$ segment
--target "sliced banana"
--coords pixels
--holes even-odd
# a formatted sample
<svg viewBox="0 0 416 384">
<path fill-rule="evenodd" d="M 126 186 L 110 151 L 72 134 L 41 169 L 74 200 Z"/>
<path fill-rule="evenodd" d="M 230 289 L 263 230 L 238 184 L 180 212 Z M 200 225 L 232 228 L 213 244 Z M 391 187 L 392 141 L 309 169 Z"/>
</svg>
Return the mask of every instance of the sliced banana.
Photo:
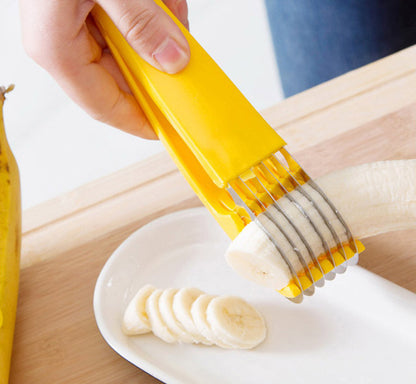
<svg viewBox="0 0 416 384">
<path fill-rule="evenodd" d="M 344 169 L 319 178 L 316 182 L 337 208 L 349 226 L 355 238 L 363 238 L 391 231 L 416 228 L 416 160 L 397 160 L 372 163 Z M 278 290 L 284 288 L 290 280 L 291 274 L 279 251 L 259 225 L 251 221 L 232 242 L 225 255 L 228 264 L 240 275 L 258 284 Z M 329 247 L 335 246 L 333 237 L 314 206 L 299 191 L 295 190 L 289 193 L 299 205 L 294 204 L 286 195 L 278 200 L 278 204 L 299 230 L 315 255 L 319 256 L 325 252 L 322 241 L 313 227 L 311 221 L 325 238 Z M 328 204 L 310 184 L 306 183 L 303 188 L 310 196 L 330 223 L 341 241 L 346 241 L 347 237 L 343 226 Z M 295 272 L 299 272 L 299 263 L 295 262 L 276 226 L 272 228 L 270 220 L 262 213 L 259 217 L 260 223 L 271 233 L 288 257 L 295 268 Z M 306 260 L 310 261 L 307 251 L 299 246 L 299 241 L 282 218 L 273 211 L 274 207 L 267 210 L 279 224 L 284 228 Z M 307 212 L 307 218 L 301 211 Z"/>
<path fill-rule="evenodd" d="M 200 342 L 207 345 L 213 344 L 207 339 L 199 333 L 194 323 L 191 313 L 191 309 L 192 305 L 197 298 L 205 292 L 195 288 L 186 287 L 179 290 L 175 295 L 173 301 L 173 311 L 175 316 L 179 320 L 183 327 L 192 337 L 195 342 Z"/>
<path fill-rule="evenodd" d="M 196 328 L 197 332 L 213 343 L 216 343 L 213 339 L 214 335 L 206 319 L 206 310 L 209 303 L 215 296 L 206 294 L 202 294 L 194 301 L 191 307 L 191 314 L 194 324 Z"/>
<path fill-rule="evenodd" d="M 233 348 L 246 349 L 250 349 L 261 343 L 266 338 L 266 327 L 265 322 L 261 314 L 249 304 L 241 298 L 232 296 L 217 297 L 211 300 L 207 308 L 206 314 L 209 325 L 217 338 L 225 344 L 229 345 Z"/>
<path fill-rule="evenodd" d="M 256 283 L 276 290 L 280 290 L 288 284 L 291 278 L 291 273 L 287 265 L 275 246 L 269 239 L 262 229 L 254 222 L 246 226 L 230 245 L 225 255 L 228 264 L 239 274 L 243 277 Z"/>
<path fill-rule="evenodd" d="M 324 254 L 326 250 L 318 233 L 314 228 L 313 224 L 318 228 L 321 235 L 326 235 L 326 237 L 330 236 L 328 228 L 325 226 L 323 231 L 324 224 L 318 213 L 310 201 L 309 201 L 297 191 L 293 191 L 289 194 L 296 202 L 298 204 L 294 204 L 292 200 L 285 196 L 278 200 L 279 205 L 290 219 L 291 223 L 294 223 L 300 232 L 308 242 L 313 252 L 317 255 Z"/>
<path fill-rule="evenodd" d="M 291 241 L 302 255 L 304 258 L 306 263 L 309 263 L 313 261 L 313 256 L 310 255 L 308 250 L 305 244 L 294 227 L 290 224 L 290 217 L 285 210 L 283 215 L 282 211 L 282 207 L 279 206 L 279 209 L 272 205 L 267 209 L 270 216 L 273 220 L 278 223 L 281 228 L 283 228 L 286 234 Z M 296 263 L 291 260 L 293 266 L 295 267 Z M 299 268 L 302 268 L 302 264 L 298 264 Z M 275 230 L 278 230 L 275 225 Z M 308 243 L 309 247 L 311 245 Z M 297 258 L 297 255 L 294 256 Z"/>
<path fill-rule="evenodd" d="M 130 302 L 127 307 L 124 313 L 122 325 L 122 331 L 127 335 L 137 335 L 149 332 L 151 331 L 151 327 L 149 319 L 145 308 L 148 297 L 152 294 L 155 289 L 152 285 L 145 285 L 139 290 Z"/>
<path fill-rule="evenodd" d="M 153 333 L 158 337 L 164 341 L 168 343 L 173 343 L 178 341 L 178 336 L 173 333 L 167 326 L 162 317 L 159 308 L 159 299 L 163 292 L 161 289 L 157 289 L 150 295 L 146 302 L 146 311 L 148 315 Z"/>
<path fill-rule="evenodd" d="M 207 294 L 196 288 L 187 288 L 177 289 L 171 288 L 164 290 L 158 289 L 146 284 L 136 295 L 129 305 L 129 314 L 138 302 L 141 316 L 128 316 L 128 327 L 127 331 L 123 321 L 123 330 L 130 335 L 153 331 L 154 335 L 168 343 L 180 342 L 189 343 L 202 343 L 208 345 L 215 345 L 229 349 L 249 349 L 257 345 L 264 339 L 266 332 L 265 324 L 261 315 L 251 306 L 246 302 L 238 297 L 226 296 L 219 297 Z"/>
<path fill-rule="evenodd" d="M 170 288 L 165 290 L 164 290 L 159 299 L 159 309 L 162 317 L 167 327 L 171 332 L 177 336 L 179 341 L 186 343 L 192 343 L 196 341 L 185 329 L 180 322 L 176 317 L 173 310 L 173 302 L 175 294 L 178 292 L 178 289 Z"/>
<path fill-rule="evenodd" d="M 212 330 L 208 322 L 207 317 L 206 311 L 209 304 L 211 300 L 215 298 L 216 296 L 205 294 L 203 294 L 196 299 L 191 308 L 191 314 L 195 325 L 198 331 L 201 335 L 207 339 L 212 343 L 217 345 L 223 348 L 232 348 L 232 346 L 222 342 Z"/>
</svg>

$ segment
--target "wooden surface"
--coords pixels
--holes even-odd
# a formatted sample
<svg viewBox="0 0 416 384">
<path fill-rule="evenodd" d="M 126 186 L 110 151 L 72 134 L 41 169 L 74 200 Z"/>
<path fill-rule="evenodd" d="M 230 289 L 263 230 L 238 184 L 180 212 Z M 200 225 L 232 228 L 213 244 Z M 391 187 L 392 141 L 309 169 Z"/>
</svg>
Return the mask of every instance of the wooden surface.
<svg viewBox="0 0 416 384">
<path fill-rule="evenodd" d="M 98 332 L 92 310 L 93 289 L 100 270 L 114 249 L 130 234 L 144 224 L 163 214 L 200 204 L 171 161 L 164 153 L 76 190 L 25 212 L 20 295 L 17 320 L 11 379 L 12 384 L 79 383 L 157 383 L 155 379 L 128 363 L 111 350 Z M 387 159 L 416 158 L 416 46 L 380 61 L 331 81 L 287 100 L 264 112 L 264 116 L 288 143 L 288 149 L 314 177 L 336 169 L 365 162 Z M 361 258 L 361 265 L 416 293 L 416 231 L 406 231 L 365 240 L 367 249 Z"/>
</svg>

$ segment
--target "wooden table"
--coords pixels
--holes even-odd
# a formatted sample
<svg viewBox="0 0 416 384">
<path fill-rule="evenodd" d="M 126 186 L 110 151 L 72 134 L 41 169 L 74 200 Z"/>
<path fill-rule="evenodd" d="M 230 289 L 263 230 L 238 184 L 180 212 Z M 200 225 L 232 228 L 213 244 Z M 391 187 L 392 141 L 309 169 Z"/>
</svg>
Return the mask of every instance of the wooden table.
<svg viewBox="0 0 416 384">
<path fill-rule="evenodd" d="M 11 379 L 12 384 L 79 383 L 156 383 L 155 379 L 128 363 L 111 350 L 99 333 L 95 323 L 92 307 L 93 289 L 100 270 L 111 253 L 125 238 L 139 227 L 161 215 L 177 210 L 201 205 L 166 154 L 162 154 L 144 161 L 24 212 L 24 226 L 21 282 Z M 312 176 L 318 176 L 332 170 L 355 164 L 386 159 L 416 158 L 416 46 L 389 57 L 300 94 L 264 111 L 264 116 L 288 143 L 288 148 Z M 373 238 L 364 241 L 367 248 L 361 259 L 361 265 L 416 293 L 416 231 L 407 231 Z"/>
</svg>

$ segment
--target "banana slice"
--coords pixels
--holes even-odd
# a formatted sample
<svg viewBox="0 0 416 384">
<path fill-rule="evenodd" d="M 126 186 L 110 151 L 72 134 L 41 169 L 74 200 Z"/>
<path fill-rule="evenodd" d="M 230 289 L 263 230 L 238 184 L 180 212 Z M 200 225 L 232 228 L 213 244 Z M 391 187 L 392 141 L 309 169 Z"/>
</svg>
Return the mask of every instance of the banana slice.
<svg viewBox="0 0 416 384">
<path fill-rule="evenodd" d="M 254 222 L 246 226 L 230 245 L 225 255 L 228 264 L 239 274 L 243 277 L 256 283 L 273 289 L 280 290 L 288 284 L 291 278 L 291 273 L 280 253 L 261 228 Z"/>
<path fill-rule="evenodd" d="M 195 339 L 189 334 L 178 320 L 175 315 L 173 309 L 173 300 L 175 295 L 178 291 L 178 289 L 171 288 L 164 290 L 159 299 L 159 307 L 160 313 L 167 327 L 171 332 L 177 336 L 179 341 L 186 343 L 193 343 Z"/>
<path fill-rule="evenodd" d="M 151 328 L 150 322 L 145 309 L 147 298 L 152 294 L 155 289 L 152 285 L 145 285 L 139 290 L 130 302 L 127 307 L 124 313 L 122 325 L 122 331 L 127 335 L 137 335 L 150 332 Z"/>
<path fill-rule="evenodd" d="M 398 160 L 366 164 L 331 173 L 315 181 L 334 204 L 348 224 L 355 238 L 363 238 L 391 231 L 416 228 L 416 160 Z M 285 287 L 291 279 L 291 274 L 281 254 L 259 225 L 251 221 L 234 240 L 226 252 L 226 260 L 231 267 L 242 276 L 261 285 L 279 290 Z M 316 256 L 323 254 L 325 250 L 321 240 L 311 223 L 320 231 L 330 248 L 335 245 L 333 237 L 314 206 L 298 191 L 294 190 L 289 194 L 298 202 L 299 208 L 285 195 L 277 203 L 299 230 Z M 342 225 L 327 203 L 312 186 L 307 183 L 302 187 L 313 199 L 330 223 L 341 241 L 346 241 L 347 237 Z M 276 226 L 272 227 L 270 221 L 265 214 L 261 214 L 258 219 L 263 226 L 278 240 L 278 244 L 295 268 L 295 273 L 299 272 L 299 263 L 295 262 Z M 306 260 L 310 261 L 308 253 L 299 246 L 299 241 L 282 218 L 275 212 L 273 207 L 269 207 L 268 212 L 289 235 Z M 307 212 L 309 219 L 301 211 Z"/>
<path fill-rule="evenodd" d="M 214 299 L 216 296 L 205 294 L 203 294 L 196 299 L 191 308 L 191 314 L 195 325 L 199 333 L 204 337 L 214 344 L 224 348 L 230 349 L 232 346 L 221 341 L 217 336 L 212 330 L 208 322 L 207 317 L 207 308 L 212 299 Z"/>
<path fill-rule="evenodd" d="M 159 299 L 163 292 L 161 289 L 157 289 L 150 295 L 146 302 L 146 311 L 148 315 L 153 333 L 158 337 L 164 341 L 168 343 L 173 343 L 178 341 L 178 336 L 171 332 L 164 321 L 161 315 L 159 308 Z"/>
<path fill-rule="evenodd" d="M 266 327 L 265 322 L 261 314 L 245 301 L 240 298 L 232 296 L 222 296 L 211 300 L 207 308 L 206 314 L 208 322 L 217 339 L 233 348 L 244 349 L 249 349 L 253 348 L 262 342 L 266 336 Z"/>
<path fill-rule="evenodd" d="M 179 320 L 183 327 L 192 337 L 194 342 L 201 342 L 207 345 L 211 345 L 212 343 L 198 332 L 198 330 L 195 325 L 191 313 L 191 309 L 192 305 L 196 299 L 204 293 L 200 290 L 196 288 L 181 288 L 175 295 L 173 301 L 173 311 L 175 316 Z"/>
</svg>

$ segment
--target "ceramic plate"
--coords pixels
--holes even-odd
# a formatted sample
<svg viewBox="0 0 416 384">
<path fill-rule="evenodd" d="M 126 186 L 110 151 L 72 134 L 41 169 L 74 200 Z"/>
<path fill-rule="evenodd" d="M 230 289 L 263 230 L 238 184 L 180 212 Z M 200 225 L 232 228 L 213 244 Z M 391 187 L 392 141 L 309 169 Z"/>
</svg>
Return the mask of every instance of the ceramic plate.
<svg viewBox="0 0 416 384">
<path fill-rule="evenodd" d="M 94 308 L 97 324 L 104 338 L 113 349 L 130 362 L 166 383 L 332 383 L 416 383 L 416 295 L 356 266 L 316 291 L 314 297 L 306 297 L 302 304 L 293 304 L 280 295 L 241 278 L 230 269 L 224 259 L 224 253 L 230 241 L 204 207 L 177 212 L 160 218 L 142 227 L 123 242 L 108 260 L 97 281 L 94 297 Z M 132 337 L 125 336 L 120 328 L 123 312 L 129 301 L 140 287 L 148 283 L 160 288 L 194 286 L 212 294 L 228 294 L 241 296 L 264 314 L 268 328 L 268 335 L 265 342 L 253 350 L 224 350 L 220 348 L 197 345 L 167 344 L 150 334 Z"/>
</svg>

